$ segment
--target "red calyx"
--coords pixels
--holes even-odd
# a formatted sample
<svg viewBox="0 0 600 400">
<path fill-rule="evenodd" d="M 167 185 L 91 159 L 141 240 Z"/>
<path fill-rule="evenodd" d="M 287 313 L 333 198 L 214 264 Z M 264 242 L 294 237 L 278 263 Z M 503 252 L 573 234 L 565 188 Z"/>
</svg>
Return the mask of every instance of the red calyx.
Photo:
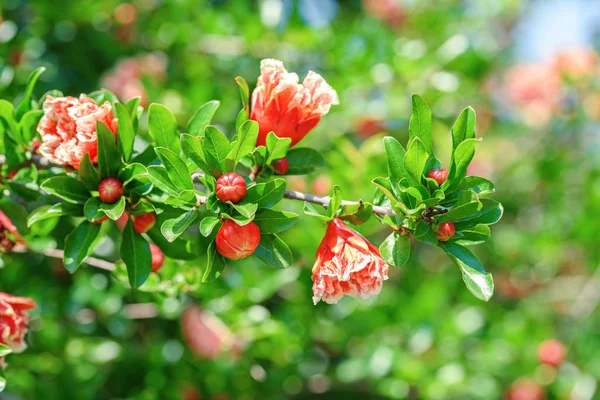
<svg viewBox="0 0 600 400">
<path fill-rule="evenodd" d="M 428 178 L 434 179 L 440 186 L 445 182 L 448 176 L 448 170 L 443 168 L 439 168 L 441 169 L 433 169 L 427 174 Z"/>
<path fill-rule="evenodd" d="M 225 220 L 217 233 L 216 240 L 216 246 L 218 253 L 229 259 L 234 260 L 241 259 L 249 256 L 254 253 L 260 242 L 260 231 L 257 225 L 253 221 L 243 226 L 238 225 L 234 220 Z"/>
<path fill-rule="evenodd" d="M 218 177 L 216 184 L 216 194 L 219 199 L 224 202 L 230 201 L 233 203 L 239 203 L 247 193 L 246 182 L 243 177 L 235 173 L 228 173 Z"/>
<path fill-rule="evenodd" d="M 100 224 L 108 219 L 108 216 L 104 215 L 104 216 L 92 222 L 94 224 Z"/>
<path fill-rule="evenodd" d="M 538 358 L 541 363 L 555 367 L 560 366 L 564 360 L 566 355 L 566 350 L 563 344 L 558 340 L 554 339 L 550 339 L 541 343 L 538 350 Z"/>
<path fill-rule="evenodd" d="M 152 272 L 157 272 L 162 266 L 163 265 L 165 256 L 161 249 L 157 246 L 153 244 L 150 244 L 150 247 L 152 259 Z"/>
<path fill-rule="evenodd" d="M 133 219 L 134 230 L 138 233 L 144 233 L 148 231 L 154 227 L 156 221 L 156 217 L 154 213 L 146 213 L 141 215 L 132 217 Z"/>
<path fill-rule="evenodd" d="M 444 222 L 438 227 L 437 236 L 438 240 L 443 241 L 448 241 L 455 233 L 455 227 L 453 223 L 449 222 Z"/>
<path fill-rule="evenodd" d="M 124 192 L 122 183 L 118 180 L 114 178 L 105 178 L 100 184 L 98 189 L 100 200 L 104 203 L 115 203 L 123 196 Z"/>
<path fill-rule="evenodd" d="M 273 163 L 273 167 L 276 173 L 280 175 L 284 175 L 288 172 L 289 166 L 289 162 L 286 157 L 278 160 Z"/>
</svg>

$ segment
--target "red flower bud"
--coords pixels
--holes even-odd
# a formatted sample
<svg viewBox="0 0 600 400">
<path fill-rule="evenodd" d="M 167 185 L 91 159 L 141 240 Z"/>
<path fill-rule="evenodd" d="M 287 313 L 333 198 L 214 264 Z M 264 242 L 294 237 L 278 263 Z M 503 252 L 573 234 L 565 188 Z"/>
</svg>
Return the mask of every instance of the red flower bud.
<svg viewBox="0 0 600 400">
<path fill-rule="evenodd" d="M 123 196 L 124 192 L 122 183 L 118 180 L 114 178 L 105 178 L 100 184 L 98 189 L 100 200 L 104 203 L 115 203 Z"/>
<path fill-rule="evenodd" d="M 159 247 L 153 244 L 150 244 L 150 247 L 152 259 L 152 272 L 157 272 L 162 266 L 164 262 L 164 258 L 165 258 L 164 254 Z"/>
<path fill-rule="evenodd" d="M 516 382 L 512 384 L 506 393 L 505 400 L 544 400 L 546 397 L 545 390 L 538 384 L 535 381 L 523 379 L 521 379 Z"/>
<path fill-rule="evenodd" d="M 154 227 L 156 220 L 156 214 L 152 213 L 147 213 L 137 216 L 132 217 L 134 222 L 134 230 L 138 233 L 144 233 L 148 231 Z"/>
<path fill-rule="evenodd" d="M 443 241 L 448 241 L 455 233 L 455 228 L 453 223 L 449 222 L 444 222 L 438 227 L 437 236 L 438 240 Z"/>
<path fill-rule="evenodd" d="M 218 252 L 223 256 L 229 259 L 234 260 L 241 259 L 249 256 L 254 253 L 260 242 L 260 231 L 258 227 L 254 222 L 241 226 L 232 220 L 225 220 L 217 233 L 216 240 L 216 247 Z"/>
<path fill-rule="evenodd" d="M 121 216 L 116 220 L 115 219 L 115 223 L 120 230 L 123 230 L 125 227 L 129 219 L 129 217 L 127 213 L 125 212 L 123 212 Z"/>
<path fill-rule="evenodd" d="M 283 175 L 287 173 L 289 168 L 289 161 L 285 158 L 283 158 L 278 160 L 273 163 L 273 167 L 276 173 L 280 175 Z"/>
<path fill-rule="evenodd" d="M 243 177 L 233 172 L 221 176 L 217 179 L 216 186 L 216 194 L 219 199 L 224 202 L 230 201 L 233 203 L 238 203 L 246 194 L 247 190 L 245 181 Z"/>
<path fill-rule="evenodd" d="M 554 339 L 550 339 L 545 341 L 540 344 L 538 351 L 538 358 L 541 363 L 556 367 L 560 366 L 564 360 L 566 355 L 566 350 L 563 344 L 558 340 Z"/>
<path fill-rule="evenodd" d="M 427 174 L 428 178 L 434 179 L 440 186 L 445 182 L 448 176 L 448 170 L 443 168 L 439 168 L 441 169 L 433 169 Z"/>
<path fill-rule="evenodd" d="M 107 217 L 106 215 L 92 222 L 94 224 L 100 224 L 108 219 L 108 215 Z"/>
</svg>

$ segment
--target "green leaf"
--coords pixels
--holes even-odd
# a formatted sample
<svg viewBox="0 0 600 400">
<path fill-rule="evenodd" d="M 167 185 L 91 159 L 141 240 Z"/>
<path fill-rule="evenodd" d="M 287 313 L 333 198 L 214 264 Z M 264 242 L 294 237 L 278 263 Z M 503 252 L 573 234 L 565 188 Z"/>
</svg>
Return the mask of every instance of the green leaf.
<svg viewBox="0 0 600 400">
<path fill-rule="evenodd" d="M 235 80 L 239 87 L 244 111 L 248 114 L 249 113 L 250 99 L 250 94 L 249 87 L 247 83 L 242 77 L 238 76 Z"/>
<path fill-rule="evenodd" d="M 0 358 L 3 357 L 4 357 L 9 354 L 12 353 L 12 349 L 9 347 L 2 344 L 0 344 Z"/>
<path fill-rule="evenodd" d="M 84 211 L 84 215 L 89 222 L 94 222 L 100 219 L 106 215 L 101 209 L 101 205 L 102 203 L 98 197 L 93 197 L 88 199 L 84 206 L 83 211 Z"/>
<path fill-rule="evenodd" d="M 208 237 L 213 231 L 216 226 L 220 223 L 220 219 L 214 216 L 208 216 L 204 218 L 203 218 L 201 222 L 200 223 L 200 232 L 204 237 Z"/>
<path fill-rule="evenodd" d="M 475 193 L 470 191 L 462 191 L 460 195 L 453 207 L 450 208 L 447 213 L 443 214 L 436 218 L 438 222 L 453 222 L 465 218 L 473 216 L 482 208 L 482 204 Z"/>
<path fill-rule="evenodd" d="M 134 179 L 148 176 L 148 172 L 147 168 L 143 165 L 139 163 L 133 163 L 129 164 L 124 167 L 119 171 L 118 178 L 122 183 L 125 186 Z"/>
<path fill-rule="evenodd" d="M 6 387 L 6 383 L 7 383 L 5 378 L 2 376 L 0 376 L 0 392 L 4 391 L 4 390 Z"/>
<path fill-rule="evenodd" d="M 377 177 L 372 180 L 372 183 L 376 185 L 386 197 L 388 197 L 391 201 L 396 202 L 398 201 L 394 193 L 394 190 L 391 183 L 389 179 L 381 177 Z"/>
<path fill-rule="evenodd" d="M 419 138 L 423 143 L 426 153 L 433 155 L 432 146 L 432 113 L 424 100 L 419 95 L 413 94 L 412 97 L 412 115 L 409 124 L 409 141 L 411 141 L 415 138 Z"/>
<path fill-rule="evenodd" d="M 174 259 L 191 260 L 198 258 L 197 244 L 181 238 L 179 238 L 172 242 L 169 242 L 165 239 L 160 230 L 160 222 L 157 217 L 157 223 L 153 228 L 146 233 L 150 238 L 163 252 L 166 256 Z"/>
<path fill-rule="evenodd" d="M 36 84 L 40 76 L 46 69 L 45 67 L 38 67 L 29 75 L 28 80 L 25 91 L 23 97 L 17 106 L 15 112 L 16 120 L 20 121 L 25 114 L 32 109 L 31 103 L 33 91 Z"/>
<path fill-rule="evenodd" d="M 202 282 L 207 282 L 212 281 L 218 278 L 221 274 L 225 267 L 225 262 L 222 256 L 217 252 L 216 247 L 215 240 L 209 246 L 207 252 L 207 265 L 202 278 Z"/>
<path fill-rule="evenodd" d="M 385 262 L 391 265 L 400 267 L 408 261 L 410 254 L 411 246 L 409 237 L 401 234 L 393 231 L 379 247 L 380 253 Z"/>
<path fill-rule="evenodd" d="M 90 194 L 80 182 L 76 179 L 66 175 L 60 175 L 48 179 L 41 184 L 41 188 L 47 192 L 71 203 L 77 203 L 84 204 L 90 196 Z"/>
<path fill-rule="evenodd" d="M 316 168 L 324 166 L 324 159 L 320 153 L 310 148 L 298 148 L 294 147 L 287 152 L 286 158 L 289 164 L 289 167 L 286 175 L 301 175 L 308 174 L 314 171 Z"/>
<path fill-rule="evenodd" d="M 443 183 L 441 189 L 448 193 L 456 189 L 466 175 L 468 166 L 473 158 L 475 153 L 475 144 L 481 139 L 467 139 L 458 146 L 453 155 L 453 159 L 447 180 Z"/>
<path fill-rule="evenodd" d="M 361 202 L 356 202 L 354 203 L 347 203 L 342 206 L 340 212 L 338 216 L 342 219 L 350 222 L 356 225 L 362 224 L 368 221 L 372 215 L 373 211 L 373 207 L 371 203 Z"/>
<path fill-rule="evenodd" d="M 52 205 L 48 205 L 42 206 L 34 210 L 29 216 L 27 222 L 27 226 L 31 226 L 35 223 L 44 219 L 53 218 L 65 215 L 77 216 L 81 216 L 83 211 L 81 205 L 77 204 L 63 203 L 59 203 Z"/>
<path fill-rule="evenodd" d="M 148 113 L 148 131 L 151 136 L 159 147 L 167 148 L 177 154 L 180 152 L 180 133 L 179 133 L 176 120 L 172 113 L 164 106 L 160 104 L 154 103 L 149 106 Z"/>
<path fill-rule="evenodd" d="M 156 187 L 170 195 L 178 196 L 181 193 L 181 189 L 179 189 L 172 183 L 168 173 L 166 169 L 162 166 L 151 166 L 147 168 L 149 176 L 151 181 Z"/>
<path fill-rule="evenodd" d="M 248 188 L 247 193 L 242 202 L 245 203 L 257 203 L 259 208 L 269 208 L 280 202 L 284 195 L 286 188 L 286 182 L 282 179 L 275 179 L 269 182 L 256 184 Z"/>
<path fill-rule="evenodd" d="M 20 123 L 21 127 L 21 135 L 23 142 L 25 145 L 29 143 L 36 137 L 37 133 L 37 126 L 44 113 L 42 110 L 33 110 L 26 112 Z"/>
<path fill-rule="evenodd" d="M 219 176 L 226 171 L 226 159 L 231 149 L 231 146 L 226 136 L 214 126 L 207 126 L 205 132 L 203 146 L 204 156 L 209 167 L 214 176 Z"/>
<path fill-rule="evenodd" d="M 86 188 L 91 191 L 97 191 L 101 180 L 100 175 L 97 169 L 91 164 L 89 153 L 86 153 L 82 159 L 78 172 L 78 175 L 82 184 Z"/>
<path fill-rule="evenodd" d="M 244 122 L 246 122 L 249 118 L 248 112 L 244 109 L 241 109 L 236 118 L 236 122 L 235 127 L 237 132 L 241 126 L 242 126 Z"/>
<path fill-rule="evenodd" d="M 134 128 L 130 114 L 126 107 L 120 103 L 115 103 L 114 105 L 116 112 L 118 121 L 118 125 L 117 129 L 118 133 L 118 139 L 117 141 L 119 150 L 123 155 L 125 162 L 129 162 L 133 153 L 135 134 Z"/>
<path fill-rule="evenodd" d="M 438 240 L 436 234 L 432 229 L 430 225 L 426 222 L 421 220 L 417 224 L 413 236 L 417 240 L 432 245 L 438 245 Z"/>
<path fill-rule="evenodd" d="M 187 125 L 187 132 L 191 135 L 196 137 L 200 137 L 204 135 L 205 129 L 211 122 L 214 115 L 220 104 L 219 101 L 214 100 L 206 103 L 200 106 L 196 111 L 189 121 Z"/>
<path fill-rule="evenodd" d="M 488 199 L 481 199 L 482 207 L 478 212 L 467 218 L 463 218 L 455 223 L 456 226 L 461 229 L 465 229 L 479 224 L 490 225 L 497 223 L 501 219 L 504 210 L 502 204 L 494 200 Z"/>
<path fill-rule="evenodd" d="M 132 219 L 129 219 L 126 226 L 123 231 L 122 239 L 119 251 L 119 255 L 127 267 L 129 282 L 132 288 L 139 288 L 146 280 L 150 274 L 152 263 L 152 258 L 149 244 L 142 235 L 135 232 Z"/>
<path fill-rule="evenodd" d="M 404 166 L 405 151 L 401 144 L 393 137 L 384 137 L 383 140 L 387 156 L 388 168 L 390 179 L 394 184 L 398 182 L 403 178 L 408 177 L 408 173 Z"/>
<path fill-rule="evenodd" d="M 343 199 L 343 195 L 341 189 L 338 185 L 334 185 L 332 193 L 327 210 L 327 215 L 332 218 L 335 216 L 338 210 L 339 209 Z"/>
<path fill-rule="evenodd" d="M 262 234 L 278 233 L 286 230 L 295 224 L 298 218 L 298 214 L 285 211 L 277 211 L 270 209 L 261 209 L 254 217 L 253 221 L 259 228 Z"/>
<path fill-rule="evenodd" d="M 293 261 L 292 253 L 287 244 L 280 239 L 277 235 L 271 234 L 267 234 L 265 235 L 261 235 L 260 243 L 254 254 L 258 258 L 266 264 L 274 268 L 286 268 L 292 265 Z"/>
<path fill-rule="evenodd" d="M 203 142 L 201 138 L 196 137 L 186 134 L 182 135 L 181 143 L 182 149 L 184 154 L 193 161 L 196 165 L 198 167 L 207 174 L 214 176 L 220 174 L 220 165 L 216 164 L 216 168 L 212 169 L 208 166 L 203 148 Z"/>
<path fill-rule="evenodd" d="M 304 214 L 315 217 L 324 222 L 330 222 L 333 218 L 329 216 L 322 213 L 318 210 L 310 203 L 305 201 L 304 204 L 303 210 Z"/>
<path fill-rule="evenodd" d="M 419 138 L 415 138 L 410 143 L 407 151 L 404 157 L 404 165 L 406 172 L 407 170 L 408 177 L 412 184 L 420 185 L 425 165 L 429 157 L 427 152 L 423 143 Z"/>
<path fill-rule="evenodd" d="M 289 148 L 291 144 L 291 138 L 280 138 L 276 136 L 274 132 L 269 132 L 266 139 L 267 157 L 266 164 L 270 164 L 276 160 L 287 157 L 286 156 Z"/>
<path fill-rule="evenodd" d="M 116 139 L 114 135 L 106 125 L 101 122 L 97 122 L 98 152 L 98 166 L 101 178 L 115 177 L 117 176 L 121 163 L 121 154 L 117 146 Z"/>
<path fill-rule="evenodd" d="M 105 213 L 111 220 L 116 220 L 121 217 L 125 209 L 126 203 L 125 197 L 121 197 L 117 202 L 110 204 L 105 203 L 101 203 L 99 209 Z"/>
<path fill-rule="evenodd" d="M 97 238 L 101 228 L 100 224 L 94 224 L 87 221 L 84 221 L 66 236 L 65 241 L 64 257 L 63 260 L 65 267 L 70 273 L 74 273 L 85 259 L 94 252 L 94 244 Z"/>
<path fill-rule="evenodd" d="M 27 218 L 28 218 L 26 209 L 20 204 L 13 200 L 8 197 L 0 198 L 0 210 L 5 214 L 10 217 L 12 222 L 21 234 L 27 234 L 29 231 L 27 224 Z"/>
<path fill-rule="evenodd" d="M 15 118 L 15 112 L 13 104 L 8 101 L 4 99 L 0 99 L 0 119 L 3 119 L 6 123 L 12 136 L 12 138 L 20 141 L 19 132 L 19 127 Z M 2 127 L 1 120 L 0 122 L 0 127 Z"/>
<path fill-rule="evenodd" d="M 466 246 L 479 244 L 483 243 L 488 240 L 491 234 L 490 228 L 486 225 L 480 224 L 460 231 L 456 233 L 455 237 L 451 240 L 460 245 Z"/>
<path fill-rule="evenodd" d="M 237 164 L 242 157 L 252 152 L 256 146 L 256 144 L 258 137 L 259 127 L 257 122 L 252 120 L 248 120 L 241 125 L 237 135 L 237 140 L 232 144 L 232 148 L 227 157 L 228 162 L 227 171 L 234 171 Z"/>
<path fill-rule="evenodd" d="M 466 107 L 461 113 L 457 119 L 451 131 L 452 135 L 452 152 L 455 153 L 457 148 L 464 140 L 474 138 L 475 134 L 474 129 L 475 129 L 476 117 L 475 112 L 472 107 Z"/>
<path fill-rule="evenodd" d="M 490 194 L 495 192 L 495 187 L 493 183 L 489 180 L 481 177 L 475 176 L 466 176 L 458 186 L 456 190 L 468 190 L 473 191 L 480 196 Z"/>
<path fill-rule="evenodd" d="M 167 240 L 167 241 L 172 242 L 188 229 L 189 226 L 196 222 L 199 217 L 198 211 L 196 209 L 192 209 L 183 214 L 176 218 L 165 220 L 161 227 L 161 231 L 163 235 Z"/>
<path fill-rule="evenodd" d="M 258 204 L 254 203 L 239 204 L 235 204 L 229 201 L 227 203 L 231 206 L 241 215 L 252 220 L 258 208 Z"/>
<path fill-rule="evenodd" d="M 478 298 L 482 300 L 487 301 L 493 296 L 494 286 L 492 275 L 486 271 L 481 263 L 474 254 L 464 247 L 456 243 L 448 242 L 439 245 L 450 257 L 461 270 L 463 279 L 468 289 L 472 293 Z"/>
<path fill-rule="evenodd" d="M 153 145 L 148 145 L 143 151 L 132 158 L 131 162 L 135 163 L 139 163 L 147 166 L 153 164 L 157 159 L 157 157 L 155 153 Z"/>
<path fill-rule="evenodd" d="M 155 150 L 159 158 L 165 167 L 168 175 L 171 181 L 178 189 L 185 190 L 193 190 L 194 188 L 192 179 L 185 162 L 176 154 L 170 150 L 165 148 L 157 147 Z"/>
</svg>

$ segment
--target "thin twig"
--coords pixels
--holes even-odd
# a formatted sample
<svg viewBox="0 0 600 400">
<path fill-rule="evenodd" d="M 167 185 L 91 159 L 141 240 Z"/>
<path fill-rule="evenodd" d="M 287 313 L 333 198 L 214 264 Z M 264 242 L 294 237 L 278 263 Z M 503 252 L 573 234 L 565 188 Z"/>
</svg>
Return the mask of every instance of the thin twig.
<svg viewBox="0 0 600 400">
<path fill-rule="evenodd" d="M 326 208 L 328 207 L 331 198 L 328 196 L 323 197 L 301 192 L 289 190 L 286 190 L 284 197 L 288 199 L 304 201 L 320 205 Z M 373 206 L 373 213 L 378 215 L 391 216 L 396 216 L 397 214 L 389 207 Z M 346 205 L 357 204 L 354 202 L 343 200 L 341 205 Z"/>
<path fill-rule="evenodd" d="M 134 304 L 128 304 L 123 307 L 123 312 L 128 319 L 149 319 L 154 318 L 158 316 L 158 307 L 153 303 L 138 303 Z"/>
<path fill-rule="evenodd" d="M 104 260 L 92 257 L 87 257 L 83 262 L 91 266 L 102 269 L 110 271 L 114 271 L 116 268 L 115 264 Z M 59 249 L 48 249 L 43 251 L 43 254 L 49 257 L 60 259 L 63 259 L 64 255 L 64 251 Z"/>
<path fill-rule="evenodd" d="M 598 305 L 600 302 L 600 265 L 593 275 L 587 282 L 579 292 L 579 294 L 572 305 L 569 311 L 569 315 L 577 319 L 582 319 L 590 315 Z"/>
</svg>

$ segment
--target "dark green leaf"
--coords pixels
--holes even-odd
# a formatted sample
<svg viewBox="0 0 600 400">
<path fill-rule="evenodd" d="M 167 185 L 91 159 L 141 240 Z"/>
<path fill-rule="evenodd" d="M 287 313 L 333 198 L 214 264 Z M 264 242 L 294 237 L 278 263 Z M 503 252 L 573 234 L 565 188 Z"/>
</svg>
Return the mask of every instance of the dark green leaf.
<svg viewBox="0 0 600 400">
<path fill-rule="evenodd" d="M 489 225 L 497 223 L 501 218 L 503 214 L 503 206 L 499 202 L 489 199 L 481 199 L 482 207 L 477 213 L 467 218 L 462 219 L 454 224 L 459 227 L 457 228 L 464 229 L 478 224 Z"/>
<path fill-rule="evenodd" d="M 403 178 L 407 177 L 408 174 L 404 166 L 405 151 L 401 144 L 393 137 L 384 137 L 383 140 L 387 156 L 388 168 L 391 181 L 395 184 Z"/>
<path fill-rule="evenodd" d="M 220 172 L 220 165 L 216 164 L 216 169 L 211 169 L 207 163 L 203 148 L 203 142 L 201 138 L 195 137 L 187 134 L 183 134 L 181 142 L 182 149 L 185 155 L 193 161 L 196 165 L 198 167 L 207 174 L 214 175 L 218 175 Z"/>
<path fill-rule="evenodd" d="M 148 166 L 148 171 L 150 179 L 155 186 L 168 194 L 172 195 L 177 196 L 181 193 L 181 189 L 179 189 L 172 183 L 168 173 L 166 169 L 162 166 Z"/>
<path fill-rule="evenodd" d="M 231 206 L 241 215 L 252 220 L 258 208 L 258 204 L 254 203 L 236 204 L 233 203 L 229 201 L 230 202 L 226 202 Z"/>
<path fill-rule="evenodd" d="M 409 237 L 401 234 L 393 231 L 379 247 L 380 253 L 385 262 L 391 265 L 400 267 L 406 263 L 410 255 L 411 246 Z"/>
<path fill-rule="evenodd" d="M 101 205 L 102 203 L 98 197 L 93 197 L 88 199 L 84 206 L 83 210 L 85 216 L 88 221 L 93 222 L 98 220 L 105 216 L 105 213 L 101 209 Z"/>
<path fill-rule="evenodd" d="M 41 184 L 41 188 L 47 192 L 56 196 L 70 203 L 77 203 L 84 204 L 91 195 L 80 182 L 76 179 L 66 175 L 60 175 L 48 179 Z"/>
<path fill-rule="evenodd" d="M 320 153 L 310 148 L 298 148 L 294 147 L 287 152 L 286 158 L 289 164 L 289 167 L 286 175 L 302 175 L 311 173 L 318 167 L 324 167 L 324 159 Z"/>
<path fill-rule="evenodd" d="M 324 222 L 328 222 L 332 220 L 332 218 L 327 215 L 324 214 L 318 210 L 310 203 L 305 201 L 304 203 L 303 212 L 307 215 L 315 217 Z M 326 210 L 322 211 L 326 213 Z"/>
<path fill-rule="evenodd" d="M 100 175 L 97 169 L 91 164 L 89 153 L 86 153 L 82 159 L 78 172 L 80 180 L 85 188 L 91 191 L 97 191 L 101 180 Z"/>
<path fill-rule="evenodd" d="M 214 126 L 207 126 L 204 137 L 203 146 L 204 156 L 208 165 L 215 176 L 218 176 L 226 171 L 226 159 L 231 149 L 231 146 L 226 136 Z"/>
<path fill-rule="evenodd" d="M 426 103 L 419 95 L 413 94 L 412 97 L 412 115 L 409 124 L 409 131 L 410 139 L 419 138 L 423 143 L 426 153 L 433 155 L 432 146 L 432 115 L 430 110 Z"/>
<path fill-rule="evenodd" d="M 101 228 L 100 224 L 94 224 L 87 221 L 84 221 L 66 236 L 65 241 L 64 257 L 63 259 L 65 267 L 70 273 L 74 273 L 85 259 L 94 252 L 94 244 L 97 238 Z"/>
<path fill-rule="evenodd" d="M 214 100 L 208 102 L 204 104 L 199 107 L 191 118 L 187 125 L 187 133 L 193 136 L 198 137 L 203 136 L 206 128 L 211 122 L 214 115 L 220 104 L 219 101 Z"/>
<path fill-rule="evenodd" d="M 475 144 L 481 139 L 465 139 L 457 148 L 453 155 L 453 161 L 450 168 L 447 180 L 443 183 L 442 188 L 446 193 L 451 192 L 456 189 L 466 175 L 468 166 L 473 158 L 475 153 Z"/>
<path fill-rule="evenodd" d="M 181 238 L 181 237 L 172 242 L 169 242 L 165 239 L 160 230 L 160 222 L 157 217 L 157 223 L 153 228 L 146 233 L 150 238 L 163 252 L 166 256 L 174 259 L 191 260 L 198 258 L 197 244 Z"/>
<path fill-rule="evenodd" d="M 29 143 L 36 137 L 37 133 L 37 126 L 40 120 L 44 113 L 42 110 L 33 110 L 26 112 L 20 123 L 21 127 L 21 135 L 23 142 L 25 145 Z"/>
<path fill-rule="evenodd" d="M 248 188 L 247 193 L 242 203 L 257 203 L 259 208 L 269 208 L 278 203 L 284 196 L 286 188 L 286 182 L 282 179 L 275 179 L 269 182 L 256 184 Z"/>
<path fill-rule="evenodd" d="M 425 165 L 427 163 L 429 156 L 422 141 L 418 138 L 414 138 L 410 143 L 408 148 L 404 157 L 404 167 L 407 173 L 407 175 L 412 184 L 420 185 Z"/>
<path fill-rule="evenodd" d="M 135 232 L 133 222 L 130 218 L 126 226 L 123 231 L 122 239 L 119 251 L 119 255 L 127 267 L 129 282 L 132 288 L 139 288 L 146 280 L 150 274 L 152 265 L 152 258 L 149 244 L 142 235 Z"/>
<path fill-rule="evenodd" d="M 266 140 L 267 156 L 266 164 L 270 164 L 276 160 L 286 157 L 289 148 L 291 144 L 291 138 L 280 138 L 276 136 L 274 132 L 270 132 L 267 136 Z"/>
<path fill-rule="evenodd" d="M 207 265 L 202 278 L 202 282 L 207 282 L 212 281 L 218 278 L 221 274 L 225 267 L 225 262 L 222 256 L 217 252 L 214 240 L 209 246 L 207 252 Z"/>
<path fill-rule="evenodd" d="M 98 167 L 102 178 L 115 177 L 117 176 L 121 163 L 121 154 L 117 146 L 116 139 L 114 135 L 106 125 L 100 122 L 97 122 L 98 152 Z"/>
<path fill-rule="evenodd" d="M 280 239 L 277 235 L 271 234 L 266 235 L 261 235 L 261 240 L 259 245 L 254 254 L 258 258 L 266 264 L 274 268 L 286 268 L 292 265 L 293 261 L 292 253 L 287 244 Z"/>
<path fill-rule="evenodd" d="M 495 189 L 494 183 L 487 179 L 481 177 L 475 176 L 466 176 L 458 186 L 456 190 L 470 190 L 476 193 L 481 196 L 489 194 L 494 193 Z"/>
<path fill-rule="evenodd" d="M 475 225 L 474 227 L 468 228 L 456 233 L 455 237 L 451 238 L 454 242 L 460 245 L 466 246 L 479 244 L 483 243 L 489 239 L 491 232 L 489 226 L 485 225 Z"/>
<path fill-rule="evenodd" d="M 135 132 L 131 117 L 129 112 L 123 104 L 119 103 L 114 104 L 118 121 L 118 147 L 124 158 L 125 162 L 129 162 L 133 153 L 133 150 L 135 138 Z"/>
<path fill-rule="evenodd" d="M 101 203 L 99 209 L 105 213 L 111 220 L 117 220 L 123 213 L 125 209 L 126 204 L 125 197 L 121 197 L 117 202 L 110 204 L 105 203 Z"/>
<path fill-rule="evenodd" d="M 171 112 L 164 106 L 160 104 L 154 103 L 149 106 L 148 113 L 148 131 L 158 146 L 161 147 L 167 148 L 177 154 L 180 152 L 180 134 L 177 127 L 177 121 Z"/>
<path fill-rule="evenodd" d="M 482 204 L 475 193 L 471 191 L 462 191 L 455 204 L 449 209 L 447 213 L 440 215 L 436 220 L 440 222 L 454 222 L 461 219 L 473 216 L 482 208 Z"/>
<path fill-rule="evenodd" d="M 155 150 L 159 158 L 165 167 L 168 175 L 172 183 L 178 188 L 182 190 L 193 190 L 194 188 L 192 180 L 186 164 L 180 157 L 169 149 L 158 147 Z"/>
<path fill-rule="evenodd" d="M 163 235 L 167 240 L 167 241 L 172 242 L 180 236 L 191 225 L 196 222 L 199 217 L 198 210 L 192 209 L 183 214 L 176 218 L 165 220 L 161 227 L 161 231 Z"/>
<path fill-rule="evenodd" d="M 259 227 L 261 234 L 278 233 L 286 230 L 294 225 L 298 218 L 298 214 L 285 211 L 277 211 L 270 209 L 261 209 L 255 216 L 253 222 Z"/>
<path fill-rule="evenodd" d="M 210 235 L 214 229 L 220 222 L 219 218 L 218 218 L 214 216 L 208 216 L 204 218 L 203 218 L 200 224 L 200 233 L 205 237 L 211 236 Z"/>
<path fill-rule="evenodd" d="M 422 242 L 432 245 L 437 245 L 438 241 L 436 234 L 432 229 L 430 225 L 422 220 L 418 222 L 414 232 L 414 238 Z"/>
<path fill-rule="evenodd" d="M 455 243 L 448 242 L 446 243 L 440 243 L 440 247 L 444 250 L 461 270 L 463 279 L 468 289 L 478 298 L 482 300 L 487 301 L 493 296 L 494 286 L 492 275 L 486 271 L 481 263 L 474 254 L 464 247 Z"/>
<path fill-rule="evenodd" d="M 23 97 L 17 106 L 15 112 L 16 120 L 20 121 L 25 114 L 32 109 L 31 103 L 33 91 L 39 77 L 47 69 L 44 67 L 38 67 L 29 75 L 28 80 L 25 91 Z"/>
<path fill-rule="evenodd" d="M 53 218 L 65 215 L 77 216 L 81 216 L 83 211 L 81 205 L 76 204 L 64 203 L 59 203 L 52 205 L 48 205 L 42 206 L 34 210 L 29 216 L 27 221 L 27 225 L 30 226 L 39 221 L 49 218 Z"/>
<path fill-rule="evenodd" d="M 259 128 L 257 121 L 249 120 L 242 124 L 238 132 L 236 141 L 232 144 L 232 148 L 227 157 L 228 163 L 227 171 L 234 171 L 237 164 L 242 157 L 252 152 L 256 146 L 258 136 Z"/>
</svg>

